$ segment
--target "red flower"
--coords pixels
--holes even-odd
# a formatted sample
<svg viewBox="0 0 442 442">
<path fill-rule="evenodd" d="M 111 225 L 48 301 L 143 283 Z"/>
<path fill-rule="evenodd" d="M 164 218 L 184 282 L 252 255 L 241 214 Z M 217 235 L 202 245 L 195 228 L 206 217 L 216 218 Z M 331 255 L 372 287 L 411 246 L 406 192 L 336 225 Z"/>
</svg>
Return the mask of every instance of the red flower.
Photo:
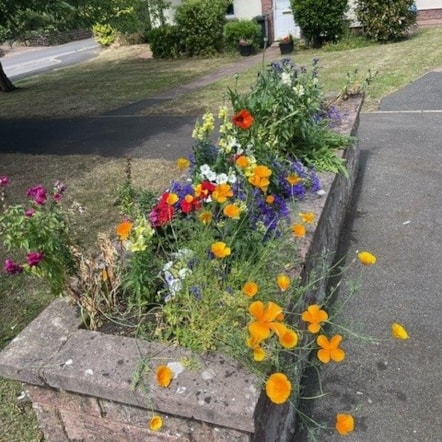
<svg viewBox="0 0 442 442">
<path fill-rule="evenodd" d="M 242 129 L 249 129 L 253 123 L 254 119 L 248 110 L 244 109 L 243 109 L 234 115 L 232 119 L 233 124 Z"/>
<path fill-rule="evenodd" d="M 174 207 L 170 205 L 162 198 L 160 202 L 153 208 L 149 215 L 150 222 L 155 227 L 163 226 L 165 224 L 171 221 L 174 215 Z"/>
</svg>

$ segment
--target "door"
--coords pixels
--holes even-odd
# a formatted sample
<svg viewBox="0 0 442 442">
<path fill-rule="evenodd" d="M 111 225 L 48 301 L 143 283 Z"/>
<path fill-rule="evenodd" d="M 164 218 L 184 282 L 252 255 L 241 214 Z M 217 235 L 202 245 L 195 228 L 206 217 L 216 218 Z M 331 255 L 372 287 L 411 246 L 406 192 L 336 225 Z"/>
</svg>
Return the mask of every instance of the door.
<svg viewBox="0 0 442 442">
<path fill-rule="evenodd" d="M 296 24 L 295 26 L 294 17 L 291 10 L 290 4 L 290 0 L 274 0 L 274 36 L 275 40 L 276 40 L 284 36 L 284 35 L 291 34 L 295 37 L 300 37 L 300 29 Z"/>
</svg>

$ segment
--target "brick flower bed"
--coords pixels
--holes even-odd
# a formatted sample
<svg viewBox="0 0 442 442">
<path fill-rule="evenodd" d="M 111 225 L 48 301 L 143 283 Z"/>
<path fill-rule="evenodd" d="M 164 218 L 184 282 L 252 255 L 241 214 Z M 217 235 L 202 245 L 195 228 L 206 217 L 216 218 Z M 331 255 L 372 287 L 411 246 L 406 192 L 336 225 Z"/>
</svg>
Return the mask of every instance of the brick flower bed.
<svg viewBox="0 0 442 442">
<path fill-rule="evenodd" d="M 64 298 L 56 300 L 0 353 L 0 375 L 23 382 L 31 400 L 47 442 L 82 441 L 216 441 L 290 441 L 296 429 L 296 416 L 293 401 L 278 405 L 272 404 L 262 391 L 260 381 L 237 362 L 217 353 L 197 355 L 185 349 L 123 336 L 110 335 L 84 329 L 77 307 Z M 315 230 L 302 240 L 301 251 L 303 262 L 301 277 L 306 282 L 313 271 L 317 276 L 324 272 L 324 265 L 332 263 L 358 168 L 358 145 L 354 143 L 342 153 L 347 163 L 349 177 L 327 173 L 319 174 L 325 195 L 310 197 L 301 203 L 301 210 L 315 212 L 318 221 Z M 191 360 L 192 364 L 176 371 L 173 387 L 166 389 L 159 387 L 151 375 L 158 355 L 171 362 L 180 363 Z M 338 130 L 343 133 L 354 135 L 357 130 L 362 99 L 356 96 L 340 105 L 344 118 Z M 321 303 L 326 282 L 324 278 L 304 297 L 304 304 Z M 161 413 L 165 425 L 159 433 L 148 429 L 152 413 Z M 294 361 L 292 370 L 300 380 L 306 355 Z"/>
</svg>

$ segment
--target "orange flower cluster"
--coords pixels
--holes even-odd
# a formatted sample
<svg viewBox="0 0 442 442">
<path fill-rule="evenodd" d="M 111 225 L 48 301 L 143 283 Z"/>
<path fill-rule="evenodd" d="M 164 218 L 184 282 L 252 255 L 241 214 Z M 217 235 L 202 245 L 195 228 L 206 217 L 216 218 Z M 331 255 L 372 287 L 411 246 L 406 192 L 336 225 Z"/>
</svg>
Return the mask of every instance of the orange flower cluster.
<svg viewBox="0 0 442 442">
<path fill-rule="evenodd" d="M 268 187 L 270 183 L 269 177 L 271 176 L 272 172 L 267 166 L 262 165 L 258 165 L 253 168 L 252 175 L 248 178 L 249 183 L 265 192 L 267 192 Z"/>
</svg>

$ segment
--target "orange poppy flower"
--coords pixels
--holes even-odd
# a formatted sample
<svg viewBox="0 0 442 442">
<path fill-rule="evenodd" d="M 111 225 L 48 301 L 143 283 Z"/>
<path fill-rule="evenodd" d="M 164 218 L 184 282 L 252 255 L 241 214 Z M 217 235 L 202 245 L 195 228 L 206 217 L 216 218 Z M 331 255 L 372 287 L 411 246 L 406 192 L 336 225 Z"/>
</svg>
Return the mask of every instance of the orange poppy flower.
<svg viewBox="0 0 442 442">
<path fill-rule="evenodd" d="M 162 426 L 162 418 L 159 416 L 153 416 L 150 421 L 149 428 L 153 431 L 158 431 Z"/>
<path fill-rule="evenodd" d="M 270 300 L 265 307 L 262 301 L 254 301 L 249 307 L 249 313 L 256 319 L 250 323 L 248 327 L 250 335 L 258 341 L 266 340 L 270 335 L 271 331 L 274 331 L 277 335 L 279 337 L 283 336 L 288 330 L 284 323 L 274 322 L 283 317 L 282 308 Z"/>
<path fill-rule="evenodd" d="M 302 180 L 299 176 L 295 175 L 290 175 L 286 177 L 286 181 L 292 186 L 293 186 L 300 183 L 299 182 L 303 181 Z"/>
<path fill-rule="evenodd" d="M 282 373 L 273 373 L 268 379 L 266 383 L 266 393 L 269 398 L 273 403 L 277 404 L 281 404 L 287 401 L 291 393 L 291 383 L 287 377 L 287 376 Z"/>
<path fill-rule="evenodd" d="M 211 251 L 216 258 L 218 258 L 222 259 L 231 254 L 231 249 L 225 243 L 220 241 L 220 242 L 213 243 L 211 247 Z"/>
<path fill-rule="evenodd" d="M 118 226 L 117 225 L 116 232 L 121 241 L 126 241 L 132 229 L 133 225 L 134 224 L 127 220 L 123 220 Z"/>
<path fill-rule="evenodd" d="M 273 204 L 275 200 L 275 197 L 273 195 L 269 195 L 265 198 L 267 199 L 265 200 L 267 204 Z"/>
<path fill-rule="evenodd" d="M 245 283 L 242 289 L 242 293 L 247 296 L 250 297 L 252 297 L 256 295 L 258 291 L 258 286 L 255 282 L 249 281 Z"/>
<path fill-rule="evenodd" d="M 230 185 L 225 183 L 224 184 L 220 184 L 215 187 L 215 189 L 212 194 L 212 198 L 216 201 L 220 203 L 224 203 L 227 199 L 228 198 L 233 196 L 233 192 Z"/>
<path fill-rule="evenodd" d="M 250 128 L 252 126 L 254 119 L 248 110 L 244 109 L 243 109 L 233 115 L 232 120 L 233 124 L 238 127 L 245 130 Z"/>
<path fill-rule="evenodd" d="M 317 352 L 317 356 L 320 361 L 324 363 L 328 363 L 331 359 L 336 362 L 341 362 L 345 357 L 345 351 L 338 347 L 342 339 L 342 335 L 337 335 L 333 336 L 330 340 L 324 335 L 319 335 L 317 338 L 317 345 L 322 348 Z"/>
<path fill-rule="evenodd" d="M 294 224 L 292 227 L 293 236 L 301 238 L 305 236 L 306 235 L 306 231 L 305 227 L 301 224 Z"/>
<path fill-rule="evenodd" d="M 157 367 L 156 374 L 157 383 L 162 387 L 168 387 L 170 384 L 173 377 L 173 373 L 171 369 L 167 366 L 165 365 L 161 365 Z"/>
<path fill-rule="evenodd" d="M 260 346 L 260 341 L 257 340 L 251 336 L 249 336 L 247 340 L 247 346 L 253 350 L 254 359 L 255 361 L 260 362 L 264 360 L 266 356 L 266 354 L 265 350 L 261 347 Z"/>
<path fill-rule="evenodd" d="M 228 204 L 224 207 L 223 211 L 224 215 L 229 218 L 234 219 L 239 219 L 241 213 L 241 209 L 236 205 L 232 204 Z"/>
<path fill-rule="evenodd" d="M 244 169 L 249 165 L 249 161 L 247 157 L 245 155 L 241 155 L 237 157 L 235 161 L 236 165 L 241 168 Z"/>
<path fill-rule="evenodd" d="M 398 323 L 393 323 L 391 327 L 392 331 L 392 334 L 394 338 L 402 340 L 407 340 L 409 337 L 407 330 L 400 324 Z"/>
<path fill-rule="evenodd" d="M 176 204 L 179 199 L 178 195 L 174 193 L 169 193 L 166 199 L 166 203 L 171 206 L 175 204 Z"/>
<path fill-rule="evenodd" d="M 367 251 L 361 251 L 363 252 L 359 252 L 358 255 L 357 255 L 360 262 L 365 265 L 371 265 L 375 264 L 377 260 L 376 256 L 371 253 Z"/>
<path fill-rule="evenodd" d="M 213 216 L 211 212 L 204 210 L 198 214 L 199 221 L 200 220 L 203 224 L 207 225 L 211 223 L 213 218 Z"/>
<path fill-rule="evenodd" d="M 300 212 L 299 215 L 304 223 L 310 224 L 308 223 L 313 223 L 315 219 L 315 214 L 312 212 Z"/>
<path fill-rule="evenodd" d="M 345 435 L 353 431 L 354 429 L 354 417 L 348 414 L 337 414 L 336 419 L 336 429 L 340 435 Z"/>
<path fill-rule="evenodd" d="M 281 291 L 286 291 L 289 287 L 291 283 L 290 279 L 288 276 L 284 274 L 281 274 L 277 276 L 277 284 Z"/>
<path fill-rule="evenodd" d="M 279 337 L 279 341 L 282 347 L 289 349 L 294 347 L 297 345 L 298 341 L 298 336 L 296 332 L 290 329 L 287 329 L 287 330 L 284 334 Z"/>
<path fill-rule="evenodd" d="M 308 307 L 307 310 L 302 313 L 301 319 L 305 322 L 309 322 L 308 329 L 311 333 L 318 333 L 321 327 L 320 323 L 328 320 L 328 315 L 326 311 L 320 309 L 319 305 L 313 304 Z"/>
</svg>

